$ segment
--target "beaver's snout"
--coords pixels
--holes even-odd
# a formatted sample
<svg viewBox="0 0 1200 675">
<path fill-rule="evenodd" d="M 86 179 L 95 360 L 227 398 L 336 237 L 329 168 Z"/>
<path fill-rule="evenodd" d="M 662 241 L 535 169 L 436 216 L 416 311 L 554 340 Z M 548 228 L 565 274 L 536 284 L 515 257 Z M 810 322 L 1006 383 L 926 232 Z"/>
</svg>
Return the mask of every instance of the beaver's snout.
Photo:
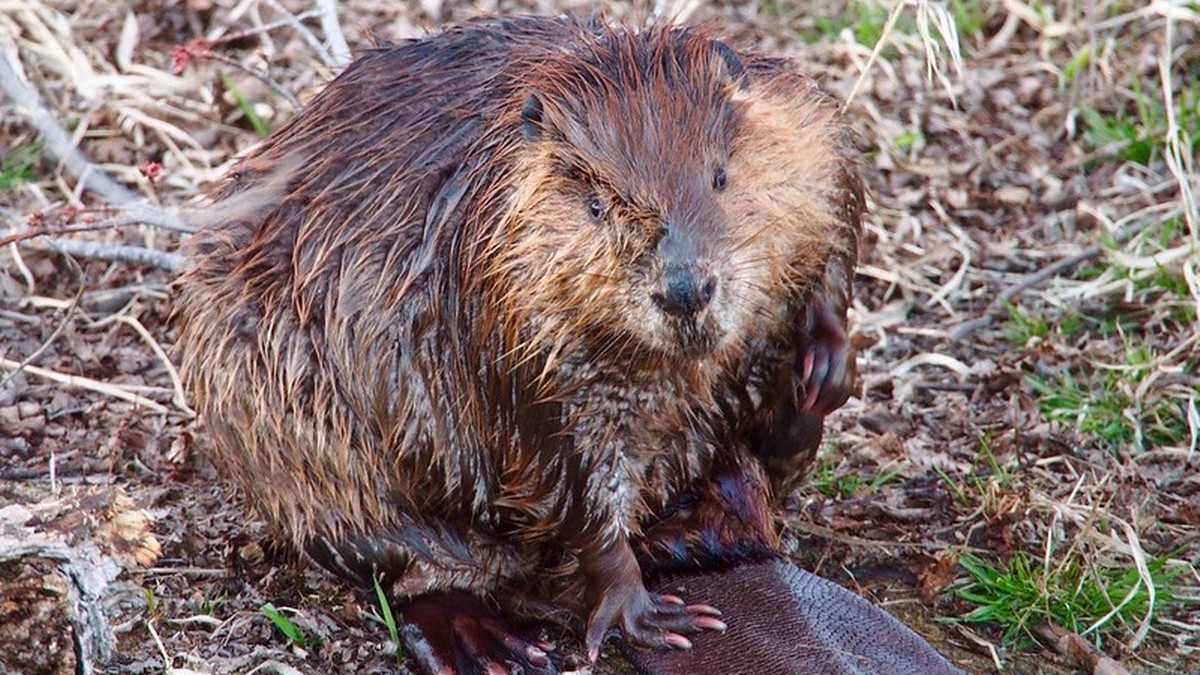
<svg viewBox="0 0 1200 675">
<path fill-rule="evenodd" d="M 718 224 L 702 219 L 689 220 L 682 222 L 668 219 L 656 248 L 656 255 L 662 270 L 657 289 L 651 292 L 651 298 L 658 307 L 669 316 L 686 321 L 694 319 L 707 307 L 717 291 L 718 280 L 705 262 L 711 255 L 711 242 L 715 239 L 714 232 L 719 229 Z"/>
<path fill-rule="evenodd" d="M 693 317 L 706 307 L 716 292 L 717 282 L 715 275 L 702 272 L 690 265 L 674 265 L 666 269 L 663 279 L 663 291 L 652 293 L 652 298 L 658 307 L 668 314 L 681 319 L 685 319 Z"/>
</svg>

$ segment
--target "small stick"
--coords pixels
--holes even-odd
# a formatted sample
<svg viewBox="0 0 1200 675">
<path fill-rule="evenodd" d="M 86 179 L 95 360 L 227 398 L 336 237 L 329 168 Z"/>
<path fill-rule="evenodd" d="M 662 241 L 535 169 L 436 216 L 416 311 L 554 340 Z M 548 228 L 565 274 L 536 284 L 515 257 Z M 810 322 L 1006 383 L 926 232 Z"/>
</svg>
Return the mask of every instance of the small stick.
<svg viewBox="0 0 1200 675">
<path fill-rule="evenodd" d="M 351 60 L 351 54 L 337 17 L 336 4 L 335 0 L 316 0 L 316 5 L 320 12 L 321 23 L 332 53 L 334 61 L 334 65 L 340 68 L 345 67 Z"/>
<path fill-rule="evenodd" d="M 292 14 L 277 0 L 266 0 L 277 12 L 282 13 L 291 26 L 318 56 L 327 67 L 335 67 L 332 56 L 316 37 L 296 16 Z M 318 12 L 322 17 L 324 13 Z"/>
<path fill-rule="evenodd" d="M 54 342 L 73 318 L 86 287 L 83 271 L 71 255 L 67 254 L 64 257 L 75 274 L 79 285 L 77 291 L 67 306 L 65 315 L 46 339 L 31 353 L 22 360 L 19 365 L 0 380 L 0 389 L 4 388 L 11 379 L 41 356 Z"/>
<path fill-rule="evenodd" d="M 1059 274 L 1073 269 L 1083 263 L 1102 255 L 1106 248 L 1096 244 L 1079 253 L 1051 264 L 1035 273 L 1028 276 L 1019 283 L 1007 288 L 989 303 L 982 316 L 962 323 L 947 333 L 950 342 L 957 342 L 976 330 L 992 325 L 1008 303 L 1019 294 Z M 1121 244 L 1127 242 L 1148 226 L 1150 222 L 1145 222 L 1120 233 L 1115 239 L 1116 243 Z"/>
<path fill-rule="evenodd" d="M 988 327 L 994 323 L 1006 304 L 1019 294 L 1061 273 L 1072 269 L 1085 262 L 1101 255 L 1105 249 L 1097 245 L 1089 248 L 1078 254 L 1056 262 L 1026 277 L 1019 283 L 1008 287 L 989 303 L 982 316 L 961 323 L 947 334 L 951 342 L 957 342 L 976 330 Z"/>
<path fill-rule="evenodd" d="M 151 576 L 166 576 L 177 575 L 198 578 L 223 578 L 229 576 L 229 571 L 223 568 L 181 567 L 176 568 L 172 567 L 160 567 L 147 568 L 139 571 L 140 574 Z"/>
<path fill-rule="evenodd" d="M 118 386 L 102 382 L 82 376 L 64 374 L 35 366 L 29 365 L 22 369 L 26 373 L 55 382 L 100 393 L 144 407 L 156 412 L 164 413 L 168 412 L 168 408 L 150 399 L 126 391 Z M 14 370 L 21 367 L 21 363 L 0 357 L 0 368 Z"/>
<path fill-rule="evenodd" d="M 162 347 L 144 326 L 141 322 L 134 318 L 121 314 L 117 314 L 94 323 L 93 327 L 100 327 L 112 321 L 122 323 L 131 327 L 143 340 L 164 366 L 172 385 L 173 395 L 173 403 L 179 408 L 190 416 L 195 417 L 197 413 L 188 406 L 182 383 L 178 372 Z"/>
<path fill-rule="evenodd" d="M 34 248 L 49 248 L 68 255 L 89 259 L 153 266 L 171 272 L 179 272 L 183 263 L 183 257 L 179 254 L 133 246 L 104 244 L 49 237 L 39 231 L 19 232 L 0 230 L 0 246 L 4 243 L 19 243 L 23 246 Z"/>
<path fill-rule="evenodd" d="M 132 215 L 120 216 L 102 220 L 90 220 L 85 216 L 83 221 L 62 225 L 46 225 L 45 216 L 35 212 L 29 219 L 29 229 L 23 230 L 0 230 L 0 246 L 35 238 L 41 236 L 47 236 L 118 228 L 134 225 L 146 224 L 159 225 L 139 215 Z M 186 230 L 179 230 L 186 234 L 194 232 L 196 228 L 188 225 Z M 12 222 L 18 222 L 16 218 L 12 218 Z"/>
<path fill-rule="evenodd" d="M 164 666 L 164 670 L 168 672 L 175 669 L 170 667 L 173 662 L 167 652 L 165 647 L 154 626 L 154 617 L 145 620 L 145 624 L 163 659 Z"/>
<path fill-rule="evenodd" d="M 1070 659 L 1081 669 L 1090 673 L 1102 673 L 1106 675 L 1129 675 L 1130 671 L 1119 662 L 1108 656 L 1077 633 L 1071 632 L 1054 623 L 1041 624 L 1033 632 L 1059 654 Z"/>
<path fill-rule="evenodd" d="M 831 528 L 803 521 L 795 517 L 789 517 L 784 519 L 788 529 L 828 539 L 833 541 L 850 545 L 876 549 L 885 551 L 891 549 L 940 551 L 950 549 L 949 545 L 936 542 L 901 542 L 876 540 L 843 533 Z"/>
<path fill-rule="evenodd" d="M 91 190 L 107 203 L 124 208 L 129 214 L 148 224 L 190 233 L 191 229 L 165 210 L 142 202 L 140 197 L 120 184 L 92 162 L 75 146 L 49 110 L 43 103 L 38 93 L 22 79 L 15 64 L 17 56 L 14 49 L 0 51 L 0 91 L 8 95 L 45 141 L 45 151 L 79 180 L 80 184 Z"/>
<path fill-rule="evenodd" d="M 291 15 L 287 18 L 246 29 L 228 33 L 222 36 L 213 38 L 201 37 L 194 38 L 183 44 L 175 46 L 171 51 L 172 67 L 177 74 L 182 71 L 191 58 L 208 58 L 212 53 L 212 48 L 225 43 L 232 42 L 267 33 L 281 27 L 293 25 L 294 22 L 320 15 L 319 10 L 310 10 L 297 15 Z"/>
<path fill-rule="evenodd" d="M 265 73 L 249 67 L 233 58 L 210 50 L 203 56 L 210 59 L 218 61 L 243 71 L 255 78 L 273 90 L 276 94 L 285 99 L 293 109 L 299 109 L 300 105 L 298 101 L 291 93 Z"/>
</svg>

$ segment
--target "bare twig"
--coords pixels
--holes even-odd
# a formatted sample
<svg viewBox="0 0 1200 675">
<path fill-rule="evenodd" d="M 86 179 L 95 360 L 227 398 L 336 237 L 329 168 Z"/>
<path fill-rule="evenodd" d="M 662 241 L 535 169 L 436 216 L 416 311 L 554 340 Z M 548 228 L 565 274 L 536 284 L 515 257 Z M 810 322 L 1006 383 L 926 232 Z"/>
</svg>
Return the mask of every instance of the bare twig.
<svg viewBox="0 0 1200 675">
<path fill-rule="evenodd" d="M 1037 272 L 1026 277 L 1019 283 L 1005 289 L 988 305 L 981 316 L 960 324 L 948 332 L 948 337 L 951 342 L 958 342 L 974 331 L 990 326 L 1002 315 L 1006 306 L 1014 298 L 1027 290 L 1061 274 L 1069 271 L 1088 261 L 1101 256 L 1106 250 L 1105 246 L 1094 245 L 1077 254 L 1048 265 Z M 1151 221 L 1144 221 L 1119 234 L 1115 239 L 1116 244 L 1122 244 L 1130 240 L 1151 224 Z"/>
<path fill-rule="evenodd" d="M 210 50 L 203 57 L 221 62 L 246 73 L 257 79 L 281 97 L 295 110 L 301 106 L 295 96 L 267 74 L 244 64 L 236 59 Z"/>
<path fill-rule="evenodd" d="M 1068 631 L 1055 623 L 1048 623 L 1035 628 L 1034 632 L 1047 644 L 1053 648 L 1060 654 L 1071 659 L 1075 664 L 1086 672 L 1107 675 L 1129 675 L 1129 671 L 1117 661 L 1109 657 L 1078 634 Z"/>
<path fill-rule="evenodd" d="M 139 573 L 149 576 L 185 576 L 195 578 L 212 578 L 216 579 L 228 577 L 230 572 L 225 568 L 179 567 L 152 567 L 143 570 Z"/>
<path fill-rule="evenodd" d="M 1086 249 L 1080 253 L 1058 261 L 1045 267 L 1037 272 L 1026 277 L 1019 283 L 1006 288 L 990 303 L 981 316 L 961 323 L 949 332 L 948 336 L 951 342 L 957 342 L 975 331 L 992 325 L 1003 312 L 1005 307 L 1013 298 L 1031 288 L 1062 273 L 1069 271 L 1081 264 L 1102 255 L 1105 250 L 1102 246 L 1096 245 Z"/>
<path fill-rule="evenodd" d="M 938 551 L 951 549 L 951 545 L 933 541 L 900 542 L 876 540 L 843 533 L 832 528 L 805 521 L 796 517 L 787 517 L 785 521 L 789 529 L 800 532 L 824 538 L 844 544 L 879 550 L 917 550 Z"/>
<path fill-rule="evenodd" d="M 0 90 L 9 97 L 37 130 L 45 142 L 45 151 L 79 180 L 80 184 L 91 190 L 109 204 L 122 207 L 129 215 L 149 224 L 185 232 L 192 231 L 174 216 L 160 208 L 146 203 L 137 195 L 116 181 L 93 163 L 75 146 L 36 92 L 20 75 L 15 48 L 5 48 L 0 53 Z"/>
<path fill-rule="evenodd" d="M 164 413 L 168 412 L 167 408 L 155 401 L 129 392 L 118 385 L 106 383 L 82 376 L 64 374 L 34 366 L 27 366 L 22 369 L 28 374 L 69 386 L 73 386 L 111 396 L 157 412 Z M 19 368 L 22 364 L 8 359 L 0 358 L 0 368 L 11 370 Z"/>
<path fill-rule="evenodd" d="M 48 337 L 32 352 L 23 359 L 18 366 L 0 379 L 0 389 L 4 388 L 9 382 L 14 377 L 38 358 L 55 342 L 65 328 L 72 320 L 85 290 L 86 285 L 82 269 L 70 254 L 66 254 L 64 257 L 75 274 L 78 282 L 78 287 L 74 296 L 68 304 L 65 314 Z"/>
<path fill-rule="evenodd" d="M 342 66 L 346 64 L 335 64 L 329 51 L 303 23 L 300 19 L 291 13 L 277 0 L 266 0 L 277 12 L 282 13 L 291 26 L 319 57 L 324 64 L 329 67 Z M 318 14 L 324 18 L 324 11 L 318 10 Z"/>
<path fill-rule="evenodd" d="M 180 377 L 177 370 L 162 347 L 141 322 L 134 318 L 121 314 L 116 314 L 95 322 L 92 326 L 98 328 L 112 322 L 117 322 L 125 324 L 137 332 L 144 342 L 151 350 L 163 365 L 172 384 L 172 389 L 174 393 L 172 402 L 181 410 L 193 417 L 197 414 L 189 407 Z"/>
<path fill-rule="evenodd" d="M 112 229 L 143 224 L 155 224 L 142 217 L 133 215 L 119 216 L 101 220 L 90 220 L 85 213 L 78 222 L 61 225 L 49 225 L 45 223 L 47 216 L 35 214 L 28 219 L 31 224 L 27 230 L 0 230 L 0 246 L 7 245 L 43 236 L 55 236 L 74 233 Z M 198 229 L 187 224 L 186 234 Z M 98 211 L 105 213 L 112 211 L 106 207 Z M 18 219 L 12 217 L 11 222 L 20 223 Z"/>
<path fill-rule="evenodd" d="M 168 654 L 165 647 L 154 626 L 154 618 L 152 617 L 145 621 L 146 626 L 163 659 L 165 670 L 171 671 L 170 665 L 173 661 Z"/>
<path fill-rule="evenodd" d="M 22 247 L 47 248 L 71 255 L 92 260 L 100 260 L 152 266 L 172 272 L 179 272 L 183 263 L 183 257 L 179 254 L 133 246 L 104 244 L 49 237 L 40 232 L 16 232 L 9 230 L 0 230 L 0 239 L 7 243 L 19 243 Z M 131 222 L 142 222 L 135 219 Z"/>
<path fill-rule="evenodd" d="M 320 9 L 316 9 L 289 16 L 277 21 L 266 23 L 242 30 L 236 31 L 216 37 L 202 38 L 211 45 L 215 45 L 227 42 L 241 40 L 248 37 L 268 33 L 278 28 L 286 26 L 293 26 L 295 21 L 302 21 L 306 19 L 319 16 L 321 13 Z"/>
<path fill-rule="evenodd" d="M 138 196 L 119 184 L 88 160 L 71 142 L 50 111 L 45 107 L 36 91 L 23 80 L 15 63 L 18 58 L 15 48 L 7 49 L 0 56 L 0 87 L 26 116 L 45 141 L 45 151 L 57 160 L 89 189 L 94 191 L 106 201 L 113 204 L 125 204 L 137 201 Z"/>
<path fill-rule="evenodd" d="M 316 0 L 316 4 L 320 12 L 321 23 L 332 53 L 335 65 L 340 68 L 345 67 L 351 60 L 351 53 L 338 20 L 336 2 L 332 0 Z"/>
</svg>

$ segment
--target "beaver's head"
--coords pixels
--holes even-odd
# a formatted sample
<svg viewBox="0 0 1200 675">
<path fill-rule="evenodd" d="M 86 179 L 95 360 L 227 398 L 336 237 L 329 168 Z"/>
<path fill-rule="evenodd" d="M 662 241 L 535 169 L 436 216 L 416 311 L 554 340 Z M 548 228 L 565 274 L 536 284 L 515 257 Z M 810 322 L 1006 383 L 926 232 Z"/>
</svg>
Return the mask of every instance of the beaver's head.
<svg viewBox="0 0 1200 675">
<path fill-rule="evenodd" d="M 835 228 L 846 226 L 838 216 L 843 169 L 833 111 L 803 77 L 764 69 L 761 79 L 727 46 L 690 30 L 664 28 L 638 32 L 618 29 L 596 32 L 590 50 L 560 54 L 531 66 L 515 122 L 522 136 L 503 245 L 493 247 L 494 263 L 507 274 L 509 307 L 540 324 L 537 342 L 585 338 L 593 345 L 659 357 L 692 359 L 733 354 L 786 319 L 787 300 L 821 274 Z"/>
</svg>

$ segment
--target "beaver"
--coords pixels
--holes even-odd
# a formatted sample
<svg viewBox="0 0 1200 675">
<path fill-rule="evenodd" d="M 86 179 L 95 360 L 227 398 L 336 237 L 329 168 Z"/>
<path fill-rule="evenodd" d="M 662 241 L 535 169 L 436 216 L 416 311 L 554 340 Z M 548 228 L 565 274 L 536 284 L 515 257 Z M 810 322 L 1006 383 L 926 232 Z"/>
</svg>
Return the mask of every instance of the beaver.
<svg viewBox="0 0 1200 675">
<path fill-rule="evenodd" d="M 508 623 L 513 614 L 558 612 L 581 619 L 590 660 L 614 627 L 629 645 L 686 650 L 697 632 L 725 630 L 719 611 L 696 598 L 647 591 L 647 578 L 668 571 L 716 567 L 776 555 L 773 504 L 790 490 L 820 443 L 823 417 L 847 401 L 855 376 L 845 320 L 863 213 L 863 189 L 838 103 L 785 58 L 731 48 L 706 29 L 670 24 L 636 27 L 595 20 L 526 17 L 481 19 L 425 37 L 367 51 L 232 170 L 213 196 L 207 224 L 187 245 L 176 310 L 183 377 L 212 438 L 212 459 L 277 535 L 347 582 L 367 589 L 379 581 L 397 602 L 420 661 L 431 672 L 555 672 L 545 651 Z"/>
</svg>

